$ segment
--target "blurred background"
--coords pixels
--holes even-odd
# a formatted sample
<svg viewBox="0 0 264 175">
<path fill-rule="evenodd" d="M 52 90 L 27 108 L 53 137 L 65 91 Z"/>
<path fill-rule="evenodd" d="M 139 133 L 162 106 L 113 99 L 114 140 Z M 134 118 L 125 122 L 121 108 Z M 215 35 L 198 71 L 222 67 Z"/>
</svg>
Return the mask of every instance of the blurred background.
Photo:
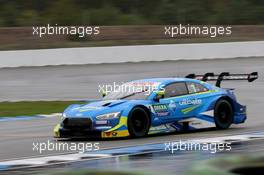
<svg viewBox="0 0 264 175">
<path fill-rule="evenodd" d="M 100 46 L 123 45 L 150 44 L 159 44 L 199 42 L 212 42 L 262 40 L 264 39 L 263 31 L 264 17 L 263 19 L 264 5 L 264 1 L 258 0 L 221 0 L 217 1 L 205 0 L 187 0 L 119 0 L 60 0 L 56 1 L 50 0 L 29 0 L 25 1 L 19 0 L 0 0 L 0 50 L 21 49 L 55 48 L 64 47 Z M 182 36 L 176 39 L 169 39 L 164 36 L 164 25 L 179 25 L 177 24 L 206 25 L 230 25 L 233 27 L 231 36 L 223 36 L 215 38 L 211 38 L 200 36 L 186 37 Z M 40 38 L 32 35 L 32 26 L 47 26 L 47 24 L 54 25 L 71 26 L 69 25 L 80 26 L 100 25 L 101 31 L 100 36 L 94 37 L 78 38 L 80 37 L 58 35 L 54 36 L 47 36 Z"/>
</svg>

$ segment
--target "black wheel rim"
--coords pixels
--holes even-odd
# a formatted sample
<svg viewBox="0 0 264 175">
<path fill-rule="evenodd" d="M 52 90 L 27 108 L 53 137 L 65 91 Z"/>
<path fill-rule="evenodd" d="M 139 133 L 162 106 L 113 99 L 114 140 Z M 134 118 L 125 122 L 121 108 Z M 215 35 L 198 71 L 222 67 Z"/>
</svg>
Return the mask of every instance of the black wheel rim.
<svg viewBox="0 0 264 175">
<path fill-rule="evenodd" d="M 230 122 L 231 116 L 230 118 L 231 114 L 231 111 L 228 105 L 224 103 L 219 106 L 217 114 L 219 122 L 222 124 L 228 124 Z"/>
<path fill-rule="evenodd" d="M 132 117 L 134 118 L 133 119 L 132 121 L 134 130 L 136 131 L 134 132 L 140 133 L 145 132 L 146 128 L 146 122 L 147 122 L 145 117 L 144 116 L 136 115 Z"/>
<path fill-rule="evenodd" d="M 131 135 L 138 137 L 141 137 L 146 135 L 148 131 L 150 123 L 147 113 L 142 109 L 135 109 L 132 114 L 130 118 L 130 127 L 129 125 Z"/>
</svg>

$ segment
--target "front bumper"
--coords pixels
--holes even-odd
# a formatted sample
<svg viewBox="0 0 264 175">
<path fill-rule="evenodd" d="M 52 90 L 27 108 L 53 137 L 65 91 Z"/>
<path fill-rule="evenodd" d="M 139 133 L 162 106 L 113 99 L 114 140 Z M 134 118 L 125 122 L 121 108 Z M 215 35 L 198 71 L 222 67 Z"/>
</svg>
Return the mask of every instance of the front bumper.
<svg viewBox="0 0 264 175">
<path fill-rule="evenodd" d="M 63 129 L 65 128 L 61 127 L 57 130 L 54 129 L 54 136 L 57 138 L 100 138 L 101 136 L 101 132 L 99 131 L 83 130 Z"/>
<path fill-rule="evenodd" d="M 73 126 L 69 127 L 65 127 L 64 123 L 56 125 L 54 129 L 54 137 L 57 138 L 109 138 L 128 137 L 129 135 L 129 133 L 127 127 L 127 117 L 121 116 L 123 117 L 120 117 L 119 123 L 111 129 L 105 131 L 99 130 L 97 130 L 90 126 L 84 127 L 78 127 L 80 126 L 75 127 Z"/>
</svg>

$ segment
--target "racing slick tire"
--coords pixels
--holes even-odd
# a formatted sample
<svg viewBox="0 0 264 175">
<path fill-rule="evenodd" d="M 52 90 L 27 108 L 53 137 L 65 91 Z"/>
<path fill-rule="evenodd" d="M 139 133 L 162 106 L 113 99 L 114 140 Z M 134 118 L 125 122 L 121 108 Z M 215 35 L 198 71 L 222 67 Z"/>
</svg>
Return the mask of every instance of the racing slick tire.
<svg viewBox="0 0 264 175">
<path fill-rule="evenodd" d="M 128 117 L 128 129 L 130 136 L 134 138 L 139 137 L 143 137 L 147 135 L 149 131 L 150 125 L 150 118 L 147 111 L 141 107 L 136 107 L 132 109 Z"/>
<path fill-rule="evenodd" d="M 228 101 L 224 99 L 221 99 L 216 103 L 214 111 L 214 116 L 215 124 L 217 129 L 226 129 L 230 127 L 230 126 L 233 122 L 234 115 L 232 105 Z"/>
</svg>

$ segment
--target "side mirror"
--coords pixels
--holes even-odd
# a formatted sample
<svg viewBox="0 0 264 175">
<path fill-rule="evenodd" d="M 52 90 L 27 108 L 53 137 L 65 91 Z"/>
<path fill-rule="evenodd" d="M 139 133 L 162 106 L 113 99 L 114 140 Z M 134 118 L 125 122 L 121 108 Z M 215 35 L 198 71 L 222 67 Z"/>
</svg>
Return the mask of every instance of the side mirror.
<svg viewBox="0 0 264 175">
<path fill-rule="evenodd" d="M 100 93 L 102 97 L 105 97 L 107 94 L 105 90 L 101 90 Z"/>
<path fill-rule="evenodd" d="M 158 101 L 158 103 L 160 99 L 164 98 L 165 94 L 165 92 L 166 91 L 163 90 L 155 92 L 156 94 L 156 98 L 155 96 L 154 101 Z"/>
</svg>

